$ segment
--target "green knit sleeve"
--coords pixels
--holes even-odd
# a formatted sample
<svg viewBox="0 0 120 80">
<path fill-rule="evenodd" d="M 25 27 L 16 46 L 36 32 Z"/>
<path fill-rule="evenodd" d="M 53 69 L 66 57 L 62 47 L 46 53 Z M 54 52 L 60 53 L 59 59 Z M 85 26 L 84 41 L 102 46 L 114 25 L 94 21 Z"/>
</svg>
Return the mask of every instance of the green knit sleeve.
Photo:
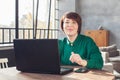
<svg viewBox="0 0 120 80">
<path fill-rule="evenodd" d="M 100 52 L 99 49 L 95 43 L 91 38 L 89 38 L 87 44 L 87 66 L 85 67 L 97 69 L 102 69 L 103 65 L 103 60 Z"/>
</svg>

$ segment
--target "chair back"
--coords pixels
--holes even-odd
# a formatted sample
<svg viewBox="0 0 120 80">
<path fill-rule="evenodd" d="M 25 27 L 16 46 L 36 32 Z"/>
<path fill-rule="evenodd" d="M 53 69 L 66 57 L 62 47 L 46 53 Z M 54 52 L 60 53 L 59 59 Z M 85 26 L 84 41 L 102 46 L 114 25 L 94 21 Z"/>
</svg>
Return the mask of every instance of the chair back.
<svg viewBox="0 0 120 80">
<path fill-rule="evenodd" d="M 0 58 L 0 69 L 4 68 L 8 68 L 8 58 Z"/>
</svg>

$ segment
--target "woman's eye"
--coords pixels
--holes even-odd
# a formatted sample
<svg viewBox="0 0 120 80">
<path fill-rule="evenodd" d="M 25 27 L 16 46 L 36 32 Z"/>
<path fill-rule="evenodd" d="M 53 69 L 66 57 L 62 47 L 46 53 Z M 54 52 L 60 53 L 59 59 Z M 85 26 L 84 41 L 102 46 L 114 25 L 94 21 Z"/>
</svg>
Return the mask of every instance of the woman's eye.
<svg viewBox="0 0 120 80">
<path fill-rule="evenodd" d="M 76 24 L 76 22 L 73 22 L 73 24 Z"/>
<path fill-rule="evenodd" d="M 70 22 L 64 22 L 68 24 Z"/>
</svg>

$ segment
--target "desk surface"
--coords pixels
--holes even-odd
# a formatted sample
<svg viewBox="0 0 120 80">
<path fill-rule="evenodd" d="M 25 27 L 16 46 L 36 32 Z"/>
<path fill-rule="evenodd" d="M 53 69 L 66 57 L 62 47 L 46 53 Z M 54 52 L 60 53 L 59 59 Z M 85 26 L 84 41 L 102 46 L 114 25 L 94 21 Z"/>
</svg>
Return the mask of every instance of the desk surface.
<svg viewBox="0 0 120 80">
<path fill-rule="evenodd" d="M 21 72 L 17 70 L 16 69 L 15 67 L 11 67 L 11 68 L 0 69 L 0 80 L 114 80 L 115 78 L 116 77 L 112 75 L 114 74 L 105 71 L 99 70 L 90 70 L 89 72 L 85 73 L 78 73 L 72 72 L 68 74 L 64 75 L 60 75 L 46 74 L 31 73 L 29 73 Z"/>
</svg>

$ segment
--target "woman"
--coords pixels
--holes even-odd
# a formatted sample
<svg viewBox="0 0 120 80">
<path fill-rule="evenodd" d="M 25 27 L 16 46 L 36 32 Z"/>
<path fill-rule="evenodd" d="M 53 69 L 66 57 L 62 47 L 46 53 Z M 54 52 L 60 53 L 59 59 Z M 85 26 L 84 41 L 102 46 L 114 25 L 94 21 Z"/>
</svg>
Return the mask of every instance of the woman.
<svg viewBox="0 0 120 80">
<path fill-rule="evenodd" d="M 62 31 L 66 34 L 66 36 L 63 40 L 59 40 L 59 46 L 60 54 L 61 64 L 64 65 L 78 65 L 89 68 L 94 69 L 102 69 L 103 65 L 103 60 L 100 52 L 98 47 L 97 47 L 95 43 L 90 37 L 80 34 L 81 30 L 81 23 L 82 23 L 80 15 L 74 12 L 71 12 L 64 14 L 61 19 L 61 27 Z"/>
</svg>

